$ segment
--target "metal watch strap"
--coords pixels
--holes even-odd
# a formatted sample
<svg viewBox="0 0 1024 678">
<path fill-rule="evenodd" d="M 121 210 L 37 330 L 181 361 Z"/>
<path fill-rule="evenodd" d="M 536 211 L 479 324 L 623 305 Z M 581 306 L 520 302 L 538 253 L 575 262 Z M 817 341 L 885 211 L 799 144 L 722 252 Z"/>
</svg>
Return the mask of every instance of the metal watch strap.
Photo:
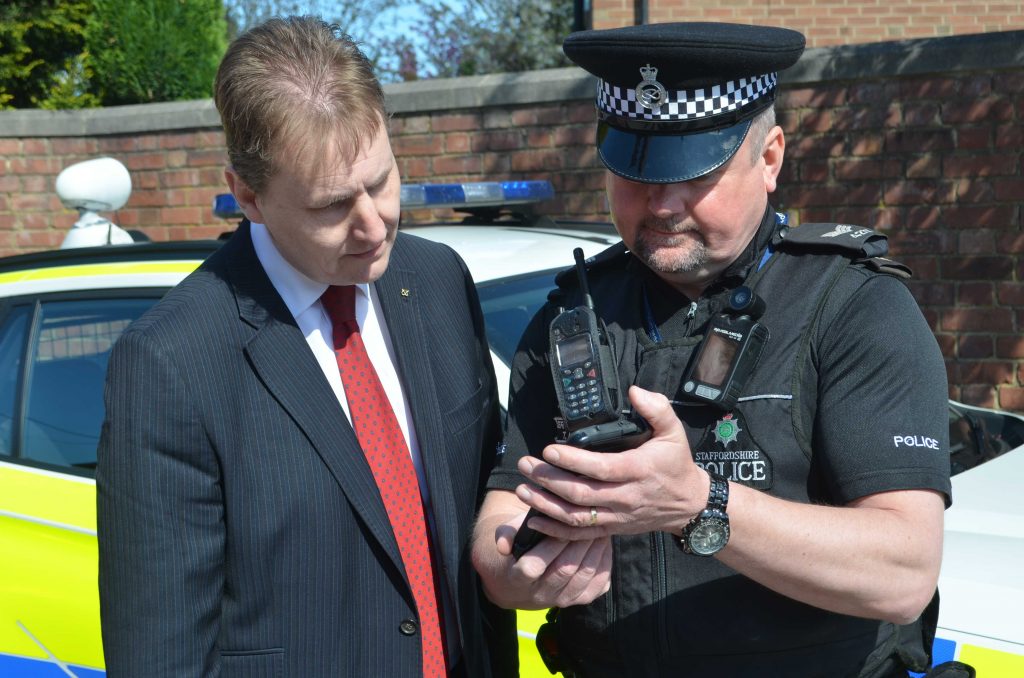
<svg viewBox="0 0 1024 678">
<path fill-rule="evenodd" d="M 707 510 L 716 510 L 725 513 L 727 508 L 729 495 L 729 489 L 728 480 L 724 477 L 712 471 L 706 471 L 711 480 Z"/>
<path fill-rule="evenodd" d="M 690 548 L 690 541 L 691 533 L 704 521 L 724 523 L 725 535 L 725 542 L 728 542 L 728 516 L 726 512 L 728 501 L 729 489 L 728 480 L 715 472 L 706 470 L 710 480 L 709 496 L 707 506 L 693 518 L 689 522 L 683 529 L 681 535 L 678 539 L 678 543 L 684 552 L 691 555 L 710 555 L 710 553 L 697 553 Z"/>
</svg>

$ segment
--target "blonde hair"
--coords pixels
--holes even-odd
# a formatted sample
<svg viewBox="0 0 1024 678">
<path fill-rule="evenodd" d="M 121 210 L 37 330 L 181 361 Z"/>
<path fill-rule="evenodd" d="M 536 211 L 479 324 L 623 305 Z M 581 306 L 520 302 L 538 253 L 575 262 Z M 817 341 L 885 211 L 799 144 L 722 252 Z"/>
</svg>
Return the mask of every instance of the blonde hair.
<svg viewBox="0 0 1024 678">
<path fill-rule="evenodd" d="M 321 150 L 328 143 L 335 143 L 350 158 L 354 158 L 364 144 L 381 131 L 386 119 L 384 93 L 370 63 L 352 39 L 337 26 L 311 16 L 272 19 L 244 33 L 231 44 L 220 64 L 214 84 L 214 100 L 221 117 L 231 164 L 235 172 L 256 193 L 262 192 L 276 168 L 275 163 L 284 152 L 299 153 Z"/>
</svg>

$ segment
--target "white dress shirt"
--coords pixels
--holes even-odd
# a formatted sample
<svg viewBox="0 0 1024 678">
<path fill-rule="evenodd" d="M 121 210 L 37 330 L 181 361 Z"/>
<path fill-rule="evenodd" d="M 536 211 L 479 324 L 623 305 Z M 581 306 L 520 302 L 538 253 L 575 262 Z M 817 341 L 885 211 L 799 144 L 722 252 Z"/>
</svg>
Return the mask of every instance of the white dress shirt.
<svg viewBox="0 0 1024 678">
<path fill-rule="evenodd" d="M 281 255 L 265 226 L 258 223 L 251 223 L 251 236 L 256 253 L 271 282 L 286 304 L 350 422 L 351 417 L 333 346 L 332 323 L 319 299 L 327 288 L 326 284 L 315 282 L 296 269 Z M 393 347 L 374 287 L 365 283 L 356 285 L 355 314 L 368 355 L 391 403 L 414 463 L 424 501 L 429 506 L 429 498 L 414 427 L 402 385 L 395 366 Z"/>
</svg>

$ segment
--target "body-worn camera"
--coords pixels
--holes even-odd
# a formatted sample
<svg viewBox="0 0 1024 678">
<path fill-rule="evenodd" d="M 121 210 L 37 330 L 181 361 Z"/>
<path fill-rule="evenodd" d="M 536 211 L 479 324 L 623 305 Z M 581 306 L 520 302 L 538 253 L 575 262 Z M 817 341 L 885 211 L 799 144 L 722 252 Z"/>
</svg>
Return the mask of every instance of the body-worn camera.
<svg viewBox="0 0 1024 678">
<path fill-rule="evenodd" d="M 584 301 L 583 305 L 560 312 L 549 325 L 550 362 L 557 401 L 561 415 L 562 434 L 556 442 L 599 451 L 618 451 L 635 447 L 650 437 L 650 429 L 643 420 L 631 418 L 624 404 L 624 395 L 619 386 L 617 366 L 607 330 L 595 311 L 586 274 L 582 250 L 578 247 L 574 251 L 577 273 Z M 513 546 L 513 556 L 517 559 L 546 536 L 526 526 L 526 521 L 539 514 L 532 508 L 516 535 Z"/>
<path fill-rule="evenodd" d="M 724 410 L 732 410 L 748 379 L 754 370 L 769 336 L 769 330 L 757 321 L 765 310 L 765 302 L 748 287 L 742 285 L 732 293 L 728 308 L 713 318 L 683 381 L 683 393 L 689 398 L 714 405 Z"/>
</svg>

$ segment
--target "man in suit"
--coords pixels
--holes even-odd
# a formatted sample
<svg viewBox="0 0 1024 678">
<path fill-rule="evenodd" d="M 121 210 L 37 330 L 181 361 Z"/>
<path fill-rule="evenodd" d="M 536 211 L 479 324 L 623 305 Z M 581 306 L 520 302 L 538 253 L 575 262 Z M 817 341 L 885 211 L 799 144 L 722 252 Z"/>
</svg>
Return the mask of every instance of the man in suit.
<svg viewBox="0 0 1024 678">
<path fill-rule="evenodd" d="M 231 162 L 225 177 L 248 220 L 219 251 L 126 332 L 111 354 L 97 473 L 101 604 L 106 665 L 110 676 L 354 676 L 363 677 L 516 675 L 514 617 L 489 606 L 468 561 L 467 541 L 501 432 L 495 383 L 475 287 L 461 259 L 450 249 L 398 232 L 400 179 L 387 135 L 383 93 L 368 61 L 340 30 L 311 17 L 271 20 L 237 39 L 223 59 L 214 88 Z"/>
</svg>

